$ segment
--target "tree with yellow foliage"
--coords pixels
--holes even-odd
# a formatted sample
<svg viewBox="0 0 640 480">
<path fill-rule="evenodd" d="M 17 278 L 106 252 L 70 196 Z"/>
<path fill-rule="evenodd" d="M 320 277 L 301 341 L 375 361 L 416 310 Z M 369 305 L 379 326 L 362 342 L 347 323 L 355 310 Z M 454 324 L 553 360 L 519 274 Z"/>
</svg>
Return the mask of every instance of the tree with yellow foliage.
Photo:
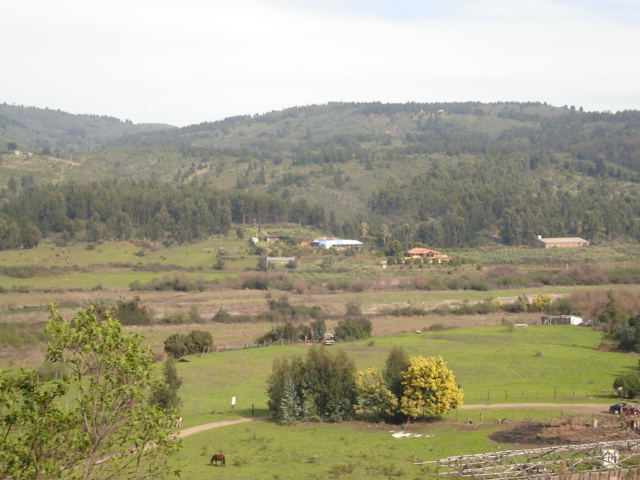
<svg viewBox="0 0 640 480">
<path fill-rule="evenodd" d="M 461 406 L 463 397 L 462 389 L 457 386 L 453 372 L 448 367 L 441 356 L 425 358 L 420 356 L 409 358 L 409 365 L 404 374 L 402 382 L 403 388 L 403 395 L 400 401 L 400 410 L 406 416 L 414 419 L 421 416 L 434 417 L 439 417 L 445 414 L 451 409 Z"/>
</svg>

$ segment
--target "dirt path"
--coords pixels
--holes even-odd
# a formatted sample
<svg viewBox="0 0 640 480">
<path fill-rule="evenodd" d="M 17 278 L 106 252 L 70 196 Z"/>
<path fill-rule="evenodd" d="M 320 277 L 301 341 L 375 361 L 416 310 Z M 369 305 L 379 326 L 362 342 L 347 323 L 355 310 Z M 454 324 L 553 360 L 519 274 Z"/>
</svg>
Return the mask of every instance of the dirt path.
<svg viewBox="0 0 640 480">
<path fill-rule="evenodd" d="M 548 408 L 574 410 L 588 411 L 590 413 L 603 413 L 608 411 L 608 405 L 604 404 L 584 403 L 505 403 L 503 404 L 479 404 L 465 405 L 459 408 L 459 410 L 501 409 L 511 409 L 534 408 Z"/>
<path fill-rule="evenodd" d="M 205 431 L 222 427 L 227 426 L 249 422 L 256 420 L 260 420 L 269 418 L 271 417 L 263 416 L 261 417 L 252 417 L 242 418 L 234 420 L 227 420 L 208 423 L 184 429 L 179 432 L 178 435 L 179 438 L 183 438 Z"/>
<path fill-rule="evenodd" d="M 505 403 L 503 404 L 481 404 L 465 405 L 459 408 L 459 410 L 503 409 L 542 408 L 548 408 L 587 411 L 589 413 L 604 413 L 608 411 L 607 405 L 603 404 L 581 403 L 549 404 L 551 403 Z M 208 423 L 184 429 L 178 433 L 178 437 L 183 438 L 205 431 L 226 426 L 250 422 L 254 420 L 261 420 L 271 418 L 267 416 L 250 417 L 233 420 L 227 420 Z"/>
</svg>

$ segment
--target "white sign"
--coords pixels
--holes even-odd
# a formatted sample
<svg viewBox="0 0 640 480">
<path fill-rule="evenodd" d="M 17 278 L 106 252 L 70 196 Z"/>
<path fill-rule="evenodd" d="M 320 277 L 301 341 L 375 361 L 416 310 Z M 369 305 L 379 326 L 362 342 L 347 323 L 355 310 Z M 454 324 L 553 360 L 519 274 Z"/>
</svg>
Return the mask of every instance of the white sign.
<svg viewBox="0 0 640 480">
<path fill-rule="evenodd" d="M 231 399 L 231 405 L 234 406 L 235 406 L 237 398 L 236 396 L 232 396 Z"/>
</svg>

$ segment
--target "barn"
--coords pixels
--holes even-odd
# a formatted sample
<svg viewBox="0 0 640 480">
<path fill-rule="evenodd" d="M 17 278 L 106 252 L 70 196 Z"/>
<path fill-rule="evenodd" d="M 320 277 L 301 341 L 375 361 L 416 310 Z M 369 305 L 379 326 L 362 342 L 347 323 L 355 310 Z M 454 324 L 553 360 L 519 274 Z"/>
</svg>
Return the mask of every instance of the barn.
<svg viewBox="0 0 640 480">
<path fill-rule="evenodd" d="M 544 238 L 539 235 L 536 240 L 535 245 L 538 248 L 548 249 L 549 248 L 567 248 L 584 247 L 589 246 L 590 242 L 589 241 L 579 237 L 562 237 Z"/>
</svg>

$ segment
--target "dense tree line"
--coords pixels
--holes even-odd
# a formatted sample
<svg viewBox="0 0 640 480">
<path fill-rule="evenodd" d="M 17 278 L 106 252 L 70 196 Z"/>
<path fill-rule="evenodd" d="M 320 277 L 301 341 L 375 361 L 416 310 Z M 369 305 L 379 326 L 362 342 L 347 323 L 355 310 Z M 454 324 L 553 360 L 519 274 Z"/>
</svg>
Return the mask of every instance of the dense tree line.
<svg viewBox="0 0 640 480">
<path fill-rule="evenodd" d="M 395 225 L 394 237 L 405 243 L 417 241 L 432 245 L 459 247 L 480 243 L 485 239 L 493 237 L 506 244 L 528 244 L 539 234 L 545 236 L 580 236 L 593 240 L 614 240 L 622 238 L 640 239 L 640 196 L 636 189 L 620 189 L 617 185 L 603 180 L 581 185 L 552 186 L 546 179 L 551 170 L 537 171 L 541 162 L 550 161 L 543 156 L 527 158 L 499 158 L 489 164 L 483 161 L 465 162 L 446 168 L 438 166 L 404 184 L 391 183 L 373 194 L 368 205 L 379 215 L 398 215 L 403 222 Z"/>
<path fill-rule="evenodd" d="M 578 235 L 594 240 L 639 239 L 640 196 L 636 187 L 640 179 L 640 112 L 584 112 L 580 107 L 559 108 L 540 103 L 414 103 L 396 104 L 335 102 L 251 116 L 247 115 L 160 132 L 146 132 L 124 138 L 114 144 L 141 150 L 99 150 L 90 156 L 104 175 L 122 175 L 121 156 L 127 157 L 127 172 L 142 178 L 158 173 L 137 157 L 162 157 L 169 149 L 178 166 L 162 178 L 180 185 L 166 187 L 149 183 L 106 182 L 85 187 L 74 184 L 34 188 L 13 179 L 8 185 L 8 199 L 0 209 L 0 248 L 34 245 L 42 235 L 60 231 L 73 235 L 85 229 L 88 238 L 127 238 L 134 235 L 155 240 L 185 242 L 228 230 L 231 223 L 286 221 L 321 226 L 338 236 L 357 238 L 374 237 L 384 247 L 388 238 L 398 240 L 402 249 L 414 242 L 437 246 L 466 246 L 497 241 L 507 244 L 529 243 L 535 234 L 559 236 Z M 362 192 L 348 209 L 329 201 L 335 213 L 321 207 L 326 192 L 346 190 Z M 373 172 L 376 178 L 403 178 L 378 189 L 368 199 L 369 210 L 364 210 L 370 175 L 358 176 L 359 172 Z M 235 192 L 212 191 L 203 184 L 229 183 L 223 175 L 228 174 L 235 185 Z M 82 189 L 95 190 L 96 200 L 88 200 Z M 364 234 L 362 224 L 370 225 Z"/>
<path fill-rule="evenodd" d="M 120 181 L 113 180 L 86 184 L 66 183 L 55 185 L 35 185 L 16 192 L 5 191 L 0 208 L 0 249 L 23 247 L 28 248 L 37 245 L 42 235 L 63 234 L 70 237 L 75 236 L 91 241 L 106 239 L 126 240 L 136 237 L 155 241 L 162 240 L 181 243 L 193 241 L 209 235 L 228 232 L 233 224 L 277 222 L 290 221 L 307 225 L 322 225 L 325 219 L 323 207 L 309 204 L 305 199 L 292 202 L 264 194 L 216 190 L 199 185 L 174 186 L 152 182 Z"/>
</svg>

